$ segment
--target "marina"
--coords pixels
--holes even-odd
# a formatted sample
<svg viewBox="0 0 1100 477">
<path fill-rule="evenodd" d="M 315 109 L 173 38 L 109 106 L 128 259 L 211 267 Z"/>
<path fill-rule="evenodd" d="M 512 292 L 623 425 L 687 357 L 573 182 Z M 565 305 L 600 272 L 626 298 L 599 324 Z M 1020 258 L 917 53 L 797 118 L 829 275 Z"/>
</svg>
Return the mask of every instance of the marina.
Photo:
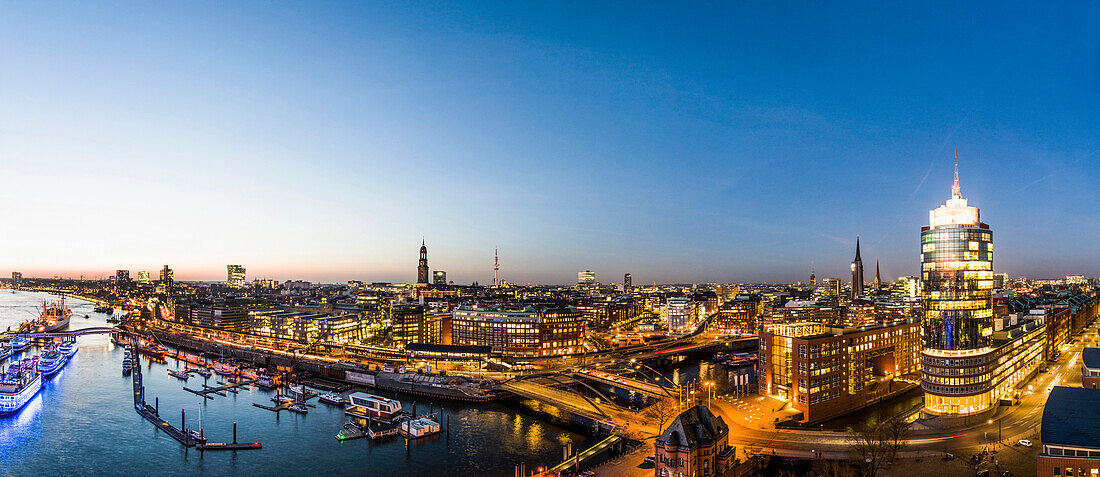
<svg viewBox="0 0 1100 477">
<path fill-rule="evenodd" d="M 17 413 L 0 417 L 0 454 L 5 455 L 5 462 L 29 474 L 42 475 L 92 468 L 112 468 L 125 454 L 142 454 L 144 472 L 155 474 L 205 473 L 222 475 L 263 473 L 277 474 L 290 466 L 305 474 L 347 475 L 369 473 L 396 475 L 434 475 L 442 465 L 457 475 L 509 476 L 517 463 L 552 465 L 560 460 L 561 444 L 566 438 L 579 446 L 592 438 L 499 403 L 473 405 L 375 389 L 351 389 L 397 400 L 410 409 L 414 401 L 422 408 L 435 407 L 442 423 L 452 422 L 445 434 L 412 441 L 408 448 L 398 439 L 340 441 L 333 438 L 347 420 L 343 406 L 315 404 L 305 415 L 292 412 L 271 413 L 252 404 L 273 405 L 269 399 L 277 393 L 254 384 L 236 387 L 238 394 L 226 392 L 226 398 L 211 393 L 208 400 L 183 389 L 184 385 L 201 390 L 201 386 L 187 384 L 167 374 L 167 369 L 183 370 L 186 366 L 214 369 L 201 355 L 169 347 L 162 362 L 138 353 L 132 359 L 133 370 L 141 369 L 145 397 L 166 423 L 181 429 L 197 427 L 200 411 L 210 443 L 185 447 L 137 411 L 127 394 L 136 393 L 130 378 L 121 372 L 126 348 L 113 342 L 109 334 L 78 337 L 79 355 L 52 378 L 43 382 L 41 390 Z M 18 324 L 26 309 L 36 313 L 46 293 L 21 292 L 0 294 L 0 321 L 0 328 Z M 218 451 L 215 441 L 231 441 L 232 422 L 238 422 L 246 441 L 263 441 L 261 452 L 209 452 L 200 458 L 200 450 Z M 66 301 L 76 315 L 91 314 L 89 320 L 80 320 L 79 327 L 106 326 L 107 315 L 93 313 L 92 304 L 67 297 Z M 79 456 L 79 460 L 58 460 L 58 453 L 39 451 L 44 448 L 65 448 L 66 455 Z M 304 446 L 320 457 L 303 462 L 295 457 Z M 98 443 L 102 435 L 111 435 L 112 445 L 106 450 Z M 467 447 L 460 442 L 483 442 L 494 441 L 494 446 Z M 301 382 L 310 388 L 324 389 L 308 379 Z M 39 352 L 33 344 L 24 357 Z M 181 409 L 186 409 L 186 427 L 181 420 Z M 248 381 L 251 372 L 243 369 L 240 374 Z M 177 358 L 189 364 L 175 364 Z"/>
</svg>

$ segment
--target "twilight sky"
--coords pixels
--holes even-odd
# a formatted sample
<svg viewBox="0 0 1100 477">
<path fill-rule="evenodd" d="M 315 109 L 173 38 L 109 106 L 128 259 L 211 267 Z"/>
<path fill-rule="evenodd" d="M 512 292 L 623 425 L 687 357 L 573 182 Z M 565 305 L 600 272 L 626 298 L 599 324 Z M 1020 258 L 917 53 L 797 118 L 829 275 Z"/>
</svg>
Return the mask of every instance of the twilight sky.
<svg viewBox="0 0 1100 477">
<path fill-rule="evenodd" d="M 949 194 L 953 151 L 958 148 L 963 192 L 994 230 L 996 271 L 1037 278 L 1100 273 L 1100 3 L 1051 1 L 1038 8 L 1015 2 L 911 3 L 719 2 L 691 7 L 676 3 L 480 2 L 473 6 L 436 2 L 27 2 L 0 2 L 0 273 L 19 269 L 27 275 L 104 275 L 118 268 L 155 270 L 167 262 L 181 279 L 224 279 L 227 263 L 242 263 L 251 278 L 414 281 L 419 240 L 426 236 L 431 269 L 445 269 L 456 283 L 490 282 L 493 246 L 500 246 L 502 277 L 516 282 L 572 283 L 578 270 L 593 269 L 601 281 L 618 281 L 632 271 L 635 283 L 686 281 L 793 281 L 805 278 L 813 261 L 819 277 L 846 277 L 857 233 L 870 279 L 876 258 L 889 278 L 919 272 L 919 229 Z"/>
</svg>

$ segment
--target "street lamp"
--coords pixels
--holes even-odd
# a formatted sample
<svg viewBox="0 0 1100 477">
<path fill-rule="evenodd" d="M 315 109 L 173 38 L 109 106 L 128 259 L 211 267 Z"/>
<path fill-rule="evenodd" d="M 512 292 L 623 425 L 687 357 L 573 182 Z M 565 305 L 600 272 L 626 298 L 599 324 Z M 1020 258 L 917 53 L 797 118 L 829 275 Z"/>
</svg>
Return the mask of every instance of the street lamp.
<svg viewBox="0 0 1100 477">
<path fill-rule="evenodd" d="M 711 405 L 711 401 L 712 389 L 714 383 L 710 381 L 706 381 L 705 386 L 707 387 L 708 409 Z"/>
</svg>

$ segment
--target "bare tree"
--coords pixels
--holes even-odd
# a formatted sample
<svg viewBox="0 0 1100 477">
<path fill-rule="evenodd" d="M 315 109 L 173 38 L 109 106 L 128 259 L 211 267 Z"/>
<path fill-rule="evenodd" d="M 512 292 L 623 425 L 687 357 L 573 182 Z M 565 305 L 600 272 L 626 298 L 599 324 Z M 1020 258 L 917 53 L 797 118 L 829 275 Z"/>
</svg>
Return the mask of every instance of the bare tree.
<svg viewBox="0 0 1100 477">
<path fill-rule="evenodd" d="M 879 429 L 883 439 L 889 450 L 888 461 L 892 461 L 896 459 L 898 453 L 907 446 L 907 440 L 911 433 L 912 423 L 899 416 L 895 416 L 879 424 Z"/>
<path fill-rule="evenodd" d="M 882 425 L 877 422 L 872 422 L 859 429 L 849 431 L 849 445 L 852 450 L 860 459 L 858 466 L 860 473 L 863 477 L 874 477 L 887 461 L 890 456 L 891 448 L 887 441 Z"/>
<path fill-rule="evenodd" d="M 678 402 L 673 398 L 662 398 L 651 405 L 644 410 L 643 415 L 649 422 L 656 424 L 658 429 L 657 434 L 660 435 L 663 429 L 664 423 L 675 417 L 679 411 Z"/>
</svg>

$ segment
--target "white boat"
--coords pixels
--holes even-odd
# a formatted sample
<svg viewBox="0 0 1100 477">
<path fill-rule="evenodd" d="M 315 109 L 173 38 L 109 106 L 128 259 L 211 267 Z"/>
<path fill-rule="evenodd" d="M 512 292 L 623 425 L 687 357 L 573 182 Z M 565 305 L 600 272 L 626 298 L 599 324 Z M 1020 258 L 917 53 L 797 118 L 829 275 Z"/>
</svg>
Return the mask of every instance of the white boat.
<svg viewBox="0 0 1100 477">
<path fill-rule="evenodd" d="M 296 394 L 303 394 L 305 390 L 303 385 L 289 385 L 288 388 L 290 391 Z"/>
<path fill-rule="evenodd" d="M 256 384 L 259 386 L 270 389 L 275 387 L 274 378 L 271 376 L 266 374 L 262 374 L 256 379 Z"/>
<path fill-rule="evenodd" d="M 9 366 L 8 372 L 0 377 L 0 414 L 4 414 L 14 412 L 22 408 L 30 399 L 36 395 L 41 388 L 42 380 L 41 374 L 36 369 L 37 365 L 34 357 L 20 361 L 13 361 Z"/>
<path fill-rule="evenodd" d="M 294 412 L 302 413 L 304 414 L 308 412 L 308 408 L 304 404 L 300 403 L 295 403 L 288 407 L 288 409 Z"/>
<path fill-rule="evenodd" d="M 31 344 L 30 340 L 24 337 L 20 336 L 12 337 L 9 342 L 9 346 L 13 352 L 21 351 L 27 349 Z"/>
<path fill-rule="evenodd" d="M 323 393 L 319 395 L 318 399 L 322 402 L 335 405 L 342 405 L 347 403 L 348 401 L 339 395 L 334 393 Z"/>
<path fill-rule="evenodd" d="M 351 415 L 366 418 L 385 420 L 393 419 L 403 414 L 401 402 L 383 397 L 360 392 L 356 392 L 349 395 L 350 402 L 345 409 L 345 413 Z"/>
<path fill-rule="evenodd" d="M 59 345 L 58 350 L 61 354 L 65 355 L 68 358 L 70 358 L 77 353 L 78 349 L 77 343 L 75 338 L 70 338 L 65 341 Z"/>
<path fill-rule="evenodd" d="M 276 403 L 294 402 L 296 400 L 293 397 L 284 395 L 277 395 L 271 398 L 271 400 Z"/>
<path fill-rule="evenodd" d="M 208 368 L 201 367 L 197 367 L 199 368 L 190 368 L 188 369 L 194 371 L 198 374 L 204 377 L 209 377 L 213 374 L 212 373 Z"/>
</svg>

